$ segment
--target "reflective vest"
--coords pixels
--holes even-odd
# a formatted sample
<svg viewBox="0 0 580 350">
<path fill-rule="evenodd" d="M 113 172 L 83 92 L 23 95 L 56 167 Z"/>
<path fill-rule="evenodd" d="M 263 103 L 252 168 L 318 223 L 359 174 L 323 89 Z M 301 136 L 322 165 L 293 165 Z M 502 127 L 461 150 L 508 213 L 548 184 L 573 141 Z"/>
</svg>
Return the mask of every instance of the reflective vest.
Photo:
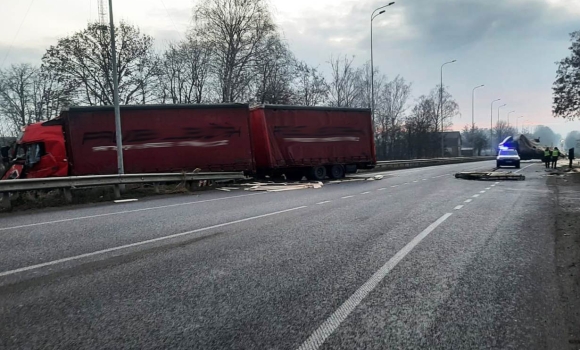
<svg viewBox="0 0 580 350">
<path fill-rule="evenodd" d="M 559 152 L 558 150 L 554 150 L 552 153 L 552 157 L 557 157 L 559 156 Z"/>
<path fill-rule="evenodd" d="M 547 157 L 549 157 L 551 155 L 549 150 L 545 150 L 544 152 L 544 156 Z"/>
</svg>

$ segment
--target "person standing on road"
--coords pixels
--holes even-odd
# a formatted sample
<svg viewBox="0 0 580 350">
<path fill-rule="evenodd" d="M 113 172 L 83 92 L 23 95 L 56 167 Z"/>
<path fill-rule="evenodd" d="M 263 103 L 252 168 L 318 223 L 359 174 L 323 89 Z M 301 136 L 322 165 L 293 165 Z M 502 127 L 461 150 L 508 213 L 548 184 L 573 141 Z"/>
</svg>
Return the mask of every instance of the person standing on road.
<svg viewBox="0 0 580 350">
<path fill-rule="evenodd" d="M 557 163 L 559 155 L 559 151 L 557 147 L 556 146 L 552 152 L 552 168 L 555 169 L 556 169 L 557 165 Z"/>
<path fill-rule="evenodd" d="M 547 148 L 546 146 L 544 153 L 544 159 L 543 159 L 545 163 L 545 168 L 548 169 L 550 168 L 550 164 L 552 153 L 548 146 Z"/>
</svg>

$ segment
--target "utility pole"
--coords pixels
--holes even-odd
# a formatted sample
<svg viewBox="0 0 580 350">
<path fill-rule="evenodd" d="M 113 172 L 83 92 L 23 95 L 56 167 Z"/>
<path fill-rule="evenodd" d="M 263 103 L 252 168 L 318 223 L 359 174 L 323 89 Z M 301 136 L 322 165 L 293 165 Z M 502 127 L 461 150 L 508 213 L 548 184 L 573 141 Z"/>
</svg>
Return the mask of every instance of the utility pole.
<svg viewBox="0 0 580 350">
<path fill-rule="evenodd" d="M 123 150 L 122 141 L 122 134 L 119 103 L 117 61 L 116 57 L 115 36 L 113 13 L 112 0 L 109 0 L 109 8 L 110 30 L 111 41 L 112 59 L 112 75 L 114 91 L 113 90 L 114 98 L 115 129 L 116 133 L 117 160 L 118 166 L 118 174 L 124 174 Z"/>
<path fill-rule="evenodd" d="M 490 151 L 493 151 L 494 147 L 493 146 L 493 106 L 494 102 L 500 101 L 502 99 L 496 99 L 491 102 L 491 106 L 490 121 Z"/>
</svg>

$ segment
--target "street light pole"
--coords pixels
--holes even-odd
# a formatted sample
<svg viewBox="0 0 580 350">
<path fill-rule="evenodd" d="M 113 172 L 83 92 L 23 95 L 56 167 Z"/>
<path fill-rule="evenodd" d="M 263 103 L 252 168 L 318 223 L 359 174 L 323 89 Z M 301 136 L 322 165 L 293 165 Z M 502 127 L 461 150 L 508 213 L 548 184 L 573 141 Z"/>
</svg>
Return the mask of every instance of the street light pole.
<svg viewBox="0 0 580 350">
<path fill-rule="evenodd" d="M 474 119 L 474 94 L 475 90 L 479 88 L 484 87 L 483 83 L 482 85 L 477 86 L 472 89 L 472 135 L 474 132 L 474 126 L 475 128 Z"/>
<path fill-rule="evenodd" d="M 117 154 L 118 174 L 124 174 L 123 148 L 122 145 L 122 133 L 120 115 L 118 85 L 116 52 L 115 41 L 115 34 L 113 14 L 112 0 L 109 0 L 110 33 L 111 38 L 112 62 L 112 71 L 113 87 L 114 89 L 113 94 L 114 106 L 115 122 L 116 140 Z"/>
<path fill-rule="evenodd" d="M 515 112 L 515 110 L 508 112 L 507 119 L 507 124 L 509 128 L 510 125 L 509 118 L 510 114 Z"/>
<path fill-rule="evenodd" d="M 520 132 L 519 127 L 518 129 L 519 119 L 525 117 L 523 116 L 519 116 L 516 120 L 516 128 L 517 132 Z"/>
<path fill-rule="evenodd" d="M 490 150 L 492 150 L 494 149 L 493 144 L 493 106 L 494 102 L 500 101 L 502 99 L 496 99 L 491 102 L 490 122 Z"/>
<path fill-rule="evenodd" d="M 498 128 L 497 132 L 498 136 L 497 134 L 498 139 L 497 142 L 499 145 L 500 137 L 499 120 L 500 113 L 500 109 L 503 107 L 507 106 L 507 104 L 502 104 L 504 105 L 498 106 L 497 118 L 497 122 L 496 124 Z"/>
<path fill-rule="evenodd" d="M 441 137 L 441 157 L 444 157 L 444 138 L 443 119 L 443 71 L 443 67 L 448 64 L 456 62 L 456 60 L 452 60 L 441 65 L 440 74 L 440 115 Z"/>
<path fill-rule="evenodd" d="M 376 12 L 386 7 L 390 6 L 394 4 L 394 2 L 390 2 L 390 3 L 384 6 L 378 8 L 373 11 L 371 15 L 370 27 L 371 35 L 371 113 L 373 124 L 375 119 L 374 116 L 375 107 L 374 90 L 374 70 L 373 47 L 373 22 L 374 18 L 384 13 L 385 10 L 380 11 L 379 13 L 375 15 Z"/>
</svg>

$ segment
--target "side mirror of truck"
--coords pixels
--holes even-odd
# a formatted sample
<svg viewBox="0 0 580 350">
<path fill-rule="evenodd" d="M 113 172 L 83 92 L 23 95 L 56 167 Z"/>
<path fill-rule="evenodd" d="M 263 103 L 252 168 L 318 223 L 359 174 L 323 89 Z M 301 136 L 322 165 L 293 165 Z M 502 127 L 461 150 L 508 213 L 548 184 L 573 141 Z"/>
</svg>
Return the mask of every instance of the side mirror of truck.
<svg viewBox="0 0 580 350">
<path fill-rule="evenodd" d="M 9 154 L 10 148 L 9 146 L 5 146 L 0 148 L 0 155 L 4 163 L 9 161 Z"/>
</svg>

